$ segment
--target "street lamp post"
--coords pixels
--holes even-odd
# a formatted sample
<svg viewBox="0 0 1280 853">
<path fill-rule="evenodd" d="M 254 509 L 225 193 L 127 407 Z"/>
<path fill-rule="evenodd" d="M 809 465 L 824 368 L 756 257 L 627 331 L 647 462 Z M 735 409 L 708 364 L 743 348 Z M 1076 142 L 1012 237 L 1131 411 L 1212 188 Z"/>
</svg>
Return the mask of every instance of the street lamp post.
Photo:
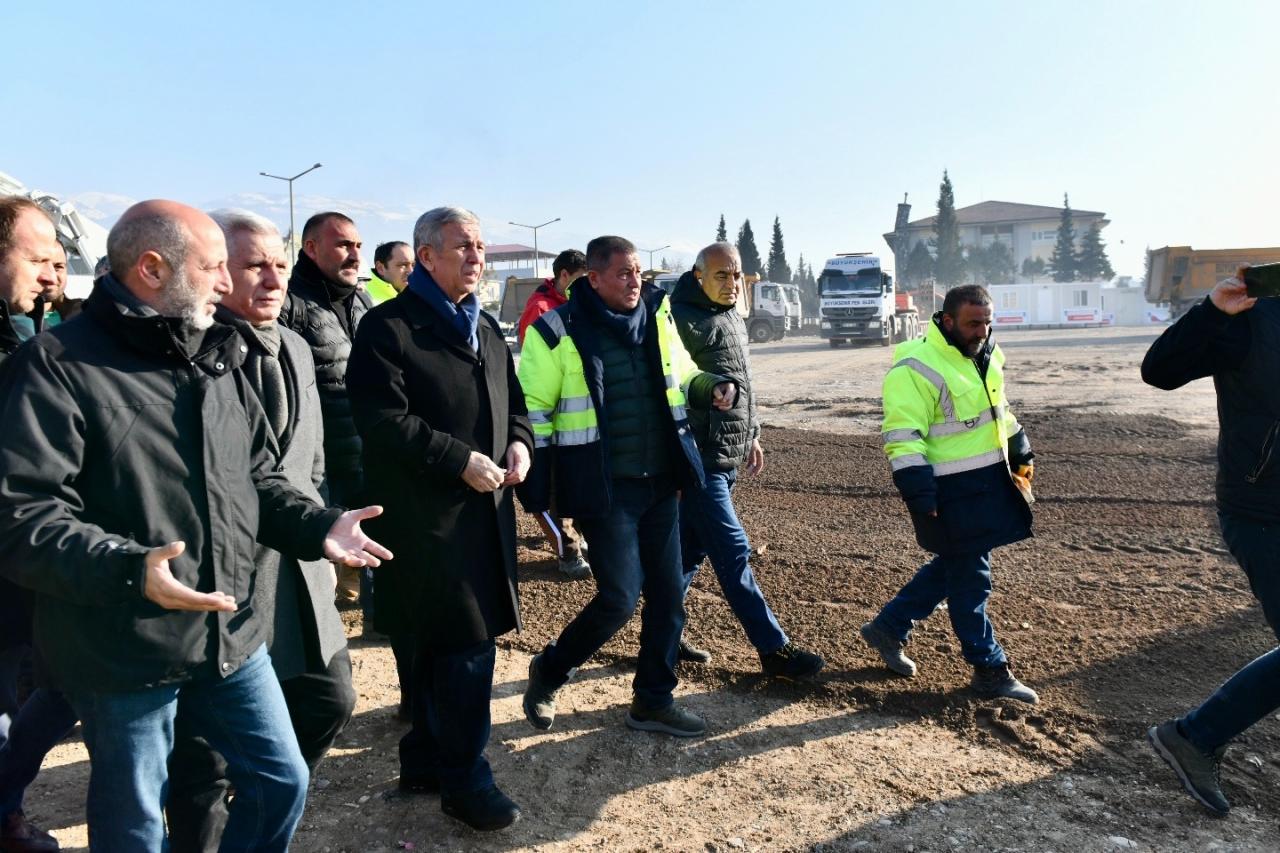
<svg viewBox="0 0 1280 853">
<path fill-rule="evenodd" d="M 317 162 L 314 165 L 292 177 L 285 177 L 262 172 L 258 173 L 263 176 L 288 182 L 289 194 L 290 226 L 290 241 L 297 247 L 297 237 L 295 229 L 294 212 L 293 182 L 299 178 L 319 168 L 323 165 Z"/>
<path fill-rule="evenodd" d="M 537 277 L 537 263 L 539 256 L 537 232 L 541 228 L 554 223 L 560 221 L 560 216 L 538 225 L 528 225 L 509 221 L 509 224 L 519 227 L 530 228 L 533 232 L 534 249 L 533 268 L 534 277 Z"/>
<path fill-rule="evenodd" d="M 654 270 L 653 261 L 653 257 L 654 253 L 670 248 L 670 244 L 650 250 L 640 249 L 638 251 L 647 252 L 649 256 L 649 269 Z"/>
</svg>

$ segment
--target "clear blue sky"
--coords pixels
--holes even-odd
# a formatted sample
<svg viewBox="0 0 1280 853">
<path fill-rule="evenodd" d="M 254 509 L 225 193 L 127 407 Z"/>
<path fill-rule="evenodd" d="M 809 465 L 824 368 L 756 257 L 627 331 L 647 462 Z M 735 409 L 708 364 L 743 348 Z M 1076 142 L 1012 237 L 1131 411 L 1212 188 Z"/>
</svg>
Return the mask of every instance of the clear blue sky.
<svg viewBox="0 0 1280 853">
<path fill-rule="evenodd" d="M 529 232 L 505 224 L 563 218 L 539 234 L 542 249 L 581 247 L 595 234 L 617 233 L 685 260 L 710 239 L 722 211 L 733 233 L 749 217 L 763 256 L 774 216 L 781 216 L 788 259 L 819 260 L 837 251 L 888 251 L 880 235 L 891 228 L 896 202 L 910 192 L 914 218 L 932 214 L 942 171 L 949 168 L 959 206 L 991 199 L 1057 205 L 1067 190 L 1075 207 L 1105 211 L 1112 223 L 1104 232 L 1117 272 L 1140 275 L 1144 247 L 1186 243 L 1207 247 L 1279 245 L 1280 3 L 1270 2 L 772 2 L 314 3 L 6 3 L 0 98 L 6 116 L 0 168 L 32 186 L 74 199 L 109 223 L 130 200 L 165 196 L 201 206 L 246 205 L 288 227 L 285 185 L 257 176 L 260 170 L 291 175 L 319 160 L 325 167 L 297 182 L 299 218 L 330 205 L 352 212 L 368 244 L 408 236 L 416 214 L 444 202 L 470 207 L 482 217 L 489 242 L 530 242 Z"/>
</svg>

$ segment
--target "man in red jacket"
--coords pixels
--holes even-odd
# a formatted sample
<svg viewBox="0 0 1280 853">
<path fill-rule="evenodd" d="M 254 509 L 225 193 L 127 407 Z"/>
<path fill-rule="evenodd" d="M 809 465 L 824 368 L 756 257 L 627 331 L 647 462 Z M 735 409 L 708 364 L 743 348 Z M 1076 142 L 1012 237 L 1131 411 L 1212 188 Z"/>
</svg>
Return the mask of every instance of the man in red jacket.
<svg viewBox="0 0 1280 853">
<path fill-rule="evenodd" d="M 581 251 L 571 249 L 561 252 L 552 264 L 553 277 L 544 281 L 530 297 L 518 322 L 518 340 L 522 344 L 528 327 L 545 313 L 567 303 L 569 286 L 577 278 L 586 274 L 586 257 Z M 561 572 L 572 579 L 584 579 L 591 576 L 590 568 L 583 555 L 584 545 L 570 518 L 559 518 L 552 507 L 552 511 L 535 514 L 536 519 L 557 555 Z"/>
</svg>

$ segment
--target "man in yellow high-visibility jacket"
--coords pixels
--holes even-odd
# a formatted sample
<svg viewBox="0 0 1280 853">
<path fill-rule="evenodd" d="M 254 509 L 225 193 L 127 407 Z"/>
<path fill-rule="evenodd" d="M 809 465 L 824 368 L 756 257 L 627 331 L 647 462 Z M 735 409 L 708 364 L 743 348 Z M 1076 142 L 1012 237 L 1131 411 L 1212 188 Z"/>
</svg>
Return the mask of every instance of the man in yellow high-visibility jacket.
<svg viewBox="0 0 1280 853">
<path fill-rule="evenodd" d="M 947 292 L 942 311 L 933 317 L 925 336 L 899 345 L 883 386 L 883 439 L 895 482 L 910 511 L 919 545 L 935 554 L 860 633 L 892 671 L 914 677 L 917 666 L 902 651 L 914 622 L 927 618 L 944 599 L 965 659 L 974 667 L 972 688 L 983 697 L 1006 697 L 1035 704 L 1038 695 L 1013 676 L 1004 650 L 996 639 L 985 608 L 992 588 L 990 550 L 1031 536 L 1030 489 L 1034 457 L 1027 437 L 1009 408 L 1004 395 L 1003 354 L 990 338 L 992 311 L 990 295 L 980 286 L 961 286 Z"/>
</svg>

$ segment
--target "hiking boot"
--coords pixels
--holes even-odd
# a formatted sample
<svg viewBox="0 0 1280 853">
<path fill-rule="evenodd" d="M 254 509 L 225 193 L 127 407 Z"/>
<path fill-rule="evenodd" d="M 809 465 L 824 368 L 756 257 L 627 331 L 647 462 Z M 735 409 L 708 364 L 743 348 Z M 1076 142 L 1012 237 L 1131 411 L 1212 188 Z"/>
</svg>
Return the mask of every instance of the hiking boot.
<svg viewBox="0 0 1280 853">
<path fill-rule="evenodd" d="M 701 664 L 709 662 L 713 655 L 707 650 L 695 646 L 686 641 L 682 635 L 678 645 L 678 660 L 688 662 Z"/>
<path fill-rule="evenodd" d="M 630 728 L 643 731 L 660 732 L 679 737 L 696 737 L 706 733 L 706 725 L 703 719 L 673 703 L 661 709 L 653 710 L 644 708 L 638 701 L 633 701 L 626 719 L 626 725 Z"/>
<path fill-rule="evenodd" d="M 1038 703 L 1038 693 L 1020 682 L 1011 672 L 1007 664 L 991 667 L 975 666 L 971 687 L 981 698 L 1008 698 L 1032 704 Z"/>
<path fill-rule="evenodd" d="M 771 653 L 760 655 L 762 669 L 766 675 L 787 680 L 812 681 L 825 665 L 824 659 L 819 655 L 805 651 L 788 642 L 781 648 Z"/>
<path fill-rule="evenodd" d="M 578 554 L 561 558 L 558 562 L 559 571 L 569 579 L 578 580 L 590 578 L 592 573 L 589 565 L 582 555 Z"/>
<path fill-rule="evenodd" d="M 1225 751 L 1225 746 L 1221 747 L 1211 755 L 1203 752 L 1179 732 L 1176 719 L 1148 729 L 1147 737 L 1156 753 L 1173 769 L 1187 793 L 1217 816 L 1226 816 L 1231 806 L 1220 788 L 1220 763 Z"/>
<path fill-rule="evenodd" d="M 863 624 L 859 632 L 861 636 L 868 645 L 879 654 L 883 662 L 890 670 L 907 677 L 914 677 L 917 670 L 916 664 L 904 654 L 905 642 L 899 640 L 880 629 L 873 621 Z"/>
<path fill-rule="evenodd" d="M 28 821 L 22 809 L 0 817 L 0 849 L 17 853 L 53 853 L 60 849 L 58 841 L 51 835 Z"/>
<path fill-rule="evenodd" d="M 523 710 L 528 721 L 537 729 L 546 730 L 550 729 L 554 721 L 556 709 L 555 696 L 558 688 L 550 686 L 542 677 L 541 669 L 542 653 L 532 657 L 530 661 L 528 683 L 523 698 Z"/>
<path fill-rule="evenodd" d="M 505 828 L 518 821 L 522 814 L 520 808 L 494 785 L 483 790 L 461 794 L 443 794 L 441 801 L 441 809 L 443 813 L 465 823 L 474 829 L 482 831 L 492 831 Z"/>
</svg>

